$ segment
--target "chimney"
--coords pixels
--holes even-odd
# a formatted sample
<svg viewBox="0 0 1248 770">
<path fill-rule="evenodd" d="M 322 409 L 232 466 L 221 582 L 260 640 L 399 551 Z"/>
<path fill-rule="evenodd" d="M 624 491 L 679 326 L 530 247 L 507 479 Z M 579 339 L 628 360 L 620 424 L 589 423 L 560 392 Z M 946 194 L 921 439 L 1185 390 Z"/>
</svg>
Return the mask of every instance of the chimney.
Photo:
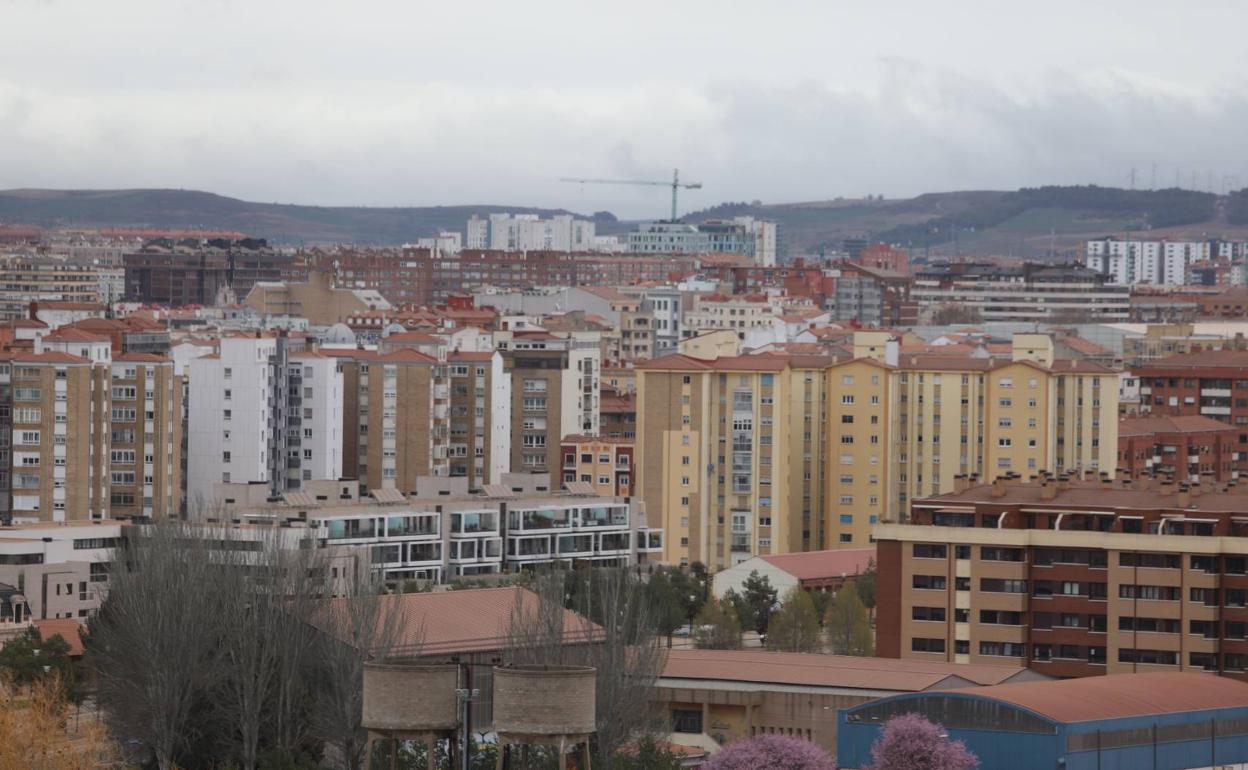
<svg viewBox="0 0 1248 770">
<path fill-rule="evenodd" d="M 1064 474 L 1057 477 L 1056 486 L 1059 491 L 1064 491 L 1069 489 L 1069 477 Z"/>
<path fill-rule="evenodd" d="M 970 477 L 965 474 L 958 474 L 954 476 L 954 493 L 961 493 L 967 491 L 971 485 Z"/>
<path fill-rule="evenodd" d="M 1057 488 L 1056 484 L 1045 482 L 1040 483 L 1040 498 L 1043 500 L 1054 500 L 1057 495 Z"/>
<path fill-rule="evenodd" d="M 1161 482 L 1159 486 L 1159 494 L 1163 497 L 1167 497 L 1174 493 L 1174 483 L 1168 479 Z"/>
<path fill-rule="evenodd" d="M 999 476 L 993 480 L 990 496 L 993 498 L 1003 498 L 1006 494 L 1006 479 Z"/>
<path fill-rule="evenodd" d="M 1188 485 L 1184 484 L 1179 486 L 1177 497 L 1177 506 L 1181 508 L 1186 508 L 1191 505 L 1192 497 L 1191 489 Z"/>
<path fill-rule="evenodd" d="M 1196 498 L 1201 495 L 1203 490 L 1201 482 L 1198 480 L 1190 485 L 1189 489 L 1191 498 Z"/>
</svg>

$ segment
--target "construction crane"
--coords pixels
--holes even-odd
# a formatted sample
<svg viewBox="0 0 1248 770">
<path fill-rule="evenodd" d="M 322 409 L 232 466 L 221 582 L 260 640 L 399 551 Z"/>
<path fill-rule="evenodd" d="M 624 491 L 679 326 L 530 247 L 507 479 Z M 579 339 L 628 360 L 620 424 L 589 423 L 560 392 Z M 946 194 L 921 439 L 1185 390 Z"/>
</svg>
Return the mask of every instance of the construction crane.
<svg viewBox="0 0 1248 770">
<path fill-rule="evenodd" d="M 671 221 L 675 222 L 677 218 L 677 201 L 679 189 L 701 189 L 703 184 L 699 183 L 680 182 L 679 169 L 674 169 L 671 181 L 622 180 L 575 178 L 561 178 L 561 182 L 600 184 L 667 186 L 671 188 L 672 195 L 671 214 Z"/>
</svg>

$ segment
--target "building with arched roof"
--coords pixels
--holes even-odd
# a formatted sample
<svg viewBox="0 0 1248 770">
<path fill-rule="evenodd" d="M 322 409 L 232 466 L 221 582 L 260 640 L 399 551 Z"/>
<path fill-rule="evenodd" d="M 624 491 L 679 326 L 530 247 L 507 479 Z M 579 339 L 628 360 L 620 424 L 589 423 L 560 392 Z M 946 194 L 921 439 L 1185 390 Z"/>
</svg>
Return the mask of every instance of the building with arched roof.
<svg viewBox="0 0 1248 770">
<path fill-rule="evenodd" d="M 980 760 L 982 768 L 1093 770 L 1183 770 L 1188 768 L 1241 767 L 1248 762 L 1248 682 L 1201 673 L 1160 672 L 1046 681 L 1017 682 L 979 688 L 907 693 L 839 710 L 837 757 L 839 767 L 860 767 L 870 762 L 870 749 L 886 721 L 897 715 L 916 713 L 944 727 L 950 740 L 961 740 Z"/>
</svg>

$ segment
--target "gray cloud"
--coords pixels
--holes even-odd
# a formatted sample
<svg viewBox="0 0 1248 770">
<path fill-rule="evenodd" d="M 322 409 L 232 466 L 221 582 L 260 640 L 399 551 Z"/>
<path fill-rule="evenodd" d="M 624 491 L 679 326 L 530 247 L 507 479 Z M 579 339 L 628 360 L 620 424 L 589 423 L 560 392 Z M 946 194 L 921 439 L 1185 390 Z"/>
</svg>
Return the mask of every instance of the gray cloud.
<svg viewBox="0 0 1248 770">
<path fill-rule="evenodd" d="M 819 4 L 778 0 L 764 12 L 697 0 L 660 16 L 661 2 L 644 0 L 626 10 L 562 1 L 453 7 L 366 0 L 351 6 L 317 0 L 294 5 L 276 2 L 171 4 L 157 0 L 119 0 L 118 4 L 18 1 L 5 4 L 5 15 L 32 31 L 0 49 L 0 187 L 195 187 L 258 200 L 340 204 L 498 203 L 548 205 L 641 216 L 662 214 L 668 203 L 663 189 L 561 185 L 560 176 L 667 177 L 675 166 L 707 187 L 681 198 L 689 208 L 730 200 L 794 201 L 877 193 L 898 196 L 943 189 L 1004 188 L 1050 183 L 1124 184 L 1133 165 L 1145 186 L 1156 163 L 1161 185 L 1198 177 L 1236 175 L 1248 185 L 1239 141 L 1248 113 L 1243 52 L 1168 34 L 1173 5 L 1158 1 L 1094 4 L 1055 0 L 1043 8 L 1001 13 L 999 3 L 960 0 L 954 6 L 901 1 L 884 10 L 858 3 Z M 1210 0 L 1184 12 L 1211 29 L 1241 28 L 1246 14 L 1239 3 Z M 1131 8 L 1133 26 L 1107 23 Z M 1063 22 L 1078 9 L 1080 25 Z"/>
</svg>

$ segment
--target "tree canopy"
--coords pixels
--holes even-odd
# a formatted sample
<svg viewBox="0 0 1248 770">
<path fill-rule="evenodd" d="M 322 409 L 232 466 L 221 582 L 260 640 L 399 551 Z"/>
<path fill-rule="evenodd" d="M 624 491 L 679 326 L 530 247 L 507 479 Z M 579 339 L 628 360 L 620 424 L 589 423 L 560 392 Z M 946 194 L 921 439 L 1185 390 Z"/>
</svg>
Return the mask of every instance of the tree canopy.
<svg viewBox="0 0 1248 770">
<path fill-rule="evenodd" d="M 962 741 L 950 740 L 941 727 L 916 714 L 907 714 L 891 718 L 884 724 L 879 737 L 872 747 L 873 762 L 864 770 L 975 770 L 979 765 L 978 758 L 967 749 Z"/>
</svg>

